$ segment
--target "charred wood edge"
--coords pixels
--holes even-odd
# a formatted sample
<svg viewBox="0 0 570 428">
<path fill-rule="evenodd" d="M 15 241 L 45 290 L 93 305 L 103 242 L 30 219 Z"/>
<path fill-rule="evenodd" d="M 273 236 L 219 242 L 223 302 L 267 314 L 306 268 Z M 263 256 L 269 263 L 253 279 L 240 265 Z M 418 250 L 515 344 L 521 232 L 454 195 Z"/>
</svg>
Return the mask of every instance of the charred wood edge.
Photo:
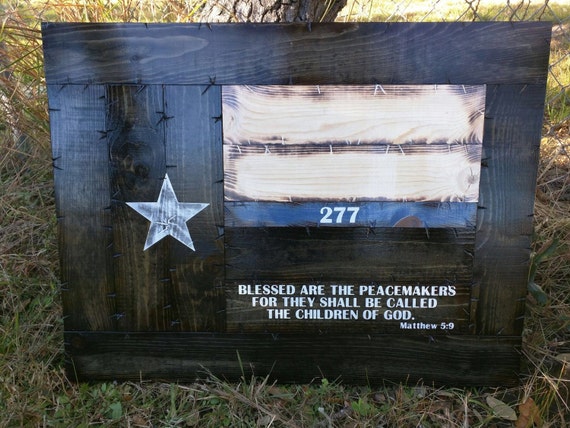
<svg viewBox="0 0 570 428">
<path fill-rule="evenodd" d="M 76 380 L 89 379 L 159 379 L 183 381 L 192 381 L 211 370 L 230 380 L 239 380 L 245 370 L 257 376 L 267 376 L 280 382 L 309 382 L 320 377 L 338 378 L 345 382 L 368 382 L 378 384 L 387 379 L 406 379 L 410 382 L 422 381 L 427 383 L 473 385 L 514 385 L 518 382 L 520 371 L 521 337 L 515 336 L 445 336 L 433 334 L 412 335 L 362 334 L 329 335 L 255 334 L 183 333 L 95 332 L 67 331 L 65 335 L 66 363 L 68 375 Z M 423 364 L 418 364 L 417 356 L 422 356 Z"/>
</svg>

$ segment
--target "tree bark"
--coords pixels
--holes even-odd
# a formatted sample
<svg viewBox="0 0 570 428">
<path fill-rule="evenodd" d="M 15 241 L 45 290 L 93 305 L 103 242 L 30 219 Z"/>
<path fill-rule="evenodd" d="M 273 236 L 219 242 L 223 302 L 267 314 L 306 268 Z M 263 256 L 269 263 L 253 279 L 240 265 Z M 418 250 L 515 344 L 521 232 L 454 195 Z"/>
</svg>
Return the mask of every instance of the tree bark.
<svg viewBox="0 0 570 428">
<path fill-rule="evenodd" d="M 298 22 L 302 21 L 309 22 L 329 22 L 334 20 L 340 11 L 346 4 L 348 0 L 230 0 L 209 0 L 203 7 L 196 16 L 197 21 L 204 22 Z"/>
</svg>

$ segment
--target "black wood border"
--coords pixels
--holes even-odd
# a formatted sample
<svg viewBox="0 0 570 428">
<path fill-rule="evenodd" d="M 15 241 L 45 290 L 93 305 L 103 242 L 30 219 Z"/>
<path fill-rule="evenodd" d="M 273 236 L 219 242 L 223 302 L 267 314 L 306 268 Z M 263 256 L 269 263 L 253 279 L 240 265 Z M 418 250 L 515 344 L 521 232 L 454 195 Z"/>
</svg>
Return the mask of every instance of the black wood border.
<svg viewBox="0 0 570 428">
<path fill-rule="evenodd" d="M 239 24 L 143 24 L 139 23 L 109 24 L 67 24 L 47 23 L 43 25 L 46 80 L 51 84 L 68 84 L 116 83 L 125 84 L 274 84 L 480 84 L 545 83 L 552 24 L 545 22 L 490 22 L 456 23 L 357 23 Z"/>
<path fill-rule="evenodd" d="M 146 333 L 69 332 L 65 336 L 69 357 L 66 370 L 78 380 L 107 379 L 164 379 L 179 381 L 193 381 L 209 372 L 228 380 L 238 381 L 244 374 L 246 379 L 253 375 L 266 376 L 283 383 L 310 382 L 318 378 L 337 379 L 350 383 L 376 385 L 389 381 L 403 381 L 412 385 L 421 381 L 428 384 L 478 386 L 494 384 L 504 386 L 515 385 L 519 375 L 520 337 L 480 337 L 476 340 L 466 336 L 443 336 L 435 338 L 428 335 L 405 337 L 394 335 L 300 335 L 266 334 Z"/>
<path fill-rule="evenodd" d="M 87 91 L 90 84 L 181 85 L 203 85 L 205 91 L 212 85 L 239 84 L 487 84 L 487 94 L 482 173 L 476 235 L 470 335 L 457 336 L 339 335 L 234 335 L 211 333 L 115 332 L 107 319 L 102 317 L 96 331 L 79 332 L 92 324 L 86 321 L 80 308 L 66 323 L 66 349 L 70 357 L 69 369 L 78 379 L 147 378 L 190 380 L 204 367 L 233 379 L 242 374 L 238 360 L 258 375 L 270 374 L 281 382 L 306 381 L 322 376 L 360 383 L 377 383 L 387 379 L 470 385 L 511 384 L 517 380 L 532 226 L 533 201 L 547 70 L 551 24 L 546 22 L 458 23 L 242 24 L 101 24 L 43 23 L 46 80 L 50 95 L 56 192 L 68 184 L 80 188 L 74 177 L 63 178 L 70 172 L 65 162 L 66 138 L 82 134 L 78 126 L 58 128 L 66 119 L 62 88 L 73 87 L 72 92 Z M 75 271 L 82 256 L 64 248 L 68 235 L 83 224 L 60 202 L 58 212 L 64 271 Z M 102 289 L 78 291 L 100 299 L 103 308 L 112 283 L 103 284 L 109 273 L 100 271 L 92 282 Z M 95 211 L 102 217 L 91 220 L 95 232 L 108 221 L 106 213 Z M 92 134 L 81 136 L 82 148 L 99 139 L 93 127 Z M 95 233 L 101 249 L 109 238 Z M 105 210 L 106 201 L 96 201 L 95 210 Z M 97 154 L 96 169 L 105 160 Z M 95 108 L 90 101 L 78 108 Z"/>
</svg>

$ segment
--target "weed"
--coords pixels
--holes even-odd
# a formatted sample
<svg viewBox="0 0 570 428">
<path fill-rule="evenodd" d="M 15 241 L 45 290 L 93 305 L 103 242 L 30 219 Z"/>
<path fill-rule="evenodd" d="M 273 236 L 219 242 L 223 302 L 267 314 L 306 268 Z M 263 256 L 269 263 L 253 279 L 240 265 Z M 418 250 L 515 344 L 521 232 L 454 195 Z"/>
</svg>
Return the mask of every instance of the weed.
<svg viewBox="0 0 570 428">
<path fill-rule="evenodd" d="M 521 424 L 526 420 L 520 419 L 526 409 L 536 425 L 559 427 L 570 425 L 570 371 L 562 356 L 570 353 L 570 217 L 570 102 L 570 9 L 565 2 L 493 1 L 386 1 L 350 0 L 339 19 L 349 21 L 448 21 L 541 19 L 554 21 L 535 215 L 535 259 L 529 278 L 543 291 L 529 294 L 523 347 L 526 366 L 519 389 L 439 389 L 423 385 L 348 386 L 337 380 L 317 379 L 310 385 L 277 385 L 264 378 L 243 376 L 239 383 L 229 383 L 210 374 L 192 384 L 183 385 L 154 382 L 96 383 L 70 383 L 63 371 L 64 358 L 59 298 L 57 243 L 46 93 L 44 85 L 39 24 L 41 20 L 64 21 L 144 21 L 189 22 L 205 1 L 84 0 L 80 2 L 68 0 L 6 0 L 0 4 L 0 285 L 0 426 L 154 426 L 177 427 L 185 426 L 334 427 L 348 426 L 401 427 L 462 427 L 513 426 L 512 422 L 500 418 L 487 403 L 490 395 L 515 411 Z"/>
</svg>

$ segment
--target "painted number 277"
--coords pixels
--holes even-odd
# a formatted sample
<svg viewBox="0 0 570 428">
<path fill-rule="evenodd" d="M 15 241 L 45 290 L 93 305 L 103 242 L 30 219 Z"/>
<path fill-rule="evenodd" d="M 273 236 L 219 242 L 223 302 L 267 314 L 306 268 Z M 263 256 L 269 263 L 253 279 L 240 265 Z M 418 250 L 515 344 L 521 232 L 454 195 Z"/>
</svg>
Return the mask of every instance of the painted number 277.
<svg viewBox="0 0 570 428">
<path fill-rule="evenodd" d="M 322 217 L 320 221 L 321 224 L 342 224 L 345 219 L 345 213 L 351 214 L 348 220 L 348 223 L 355 223 L 357 215 L 361 207 L 343 207 L 341 206 L 332 208 L 327 206 L 325 206 L 320 209 L 320 213 Z"/>
</svg>

